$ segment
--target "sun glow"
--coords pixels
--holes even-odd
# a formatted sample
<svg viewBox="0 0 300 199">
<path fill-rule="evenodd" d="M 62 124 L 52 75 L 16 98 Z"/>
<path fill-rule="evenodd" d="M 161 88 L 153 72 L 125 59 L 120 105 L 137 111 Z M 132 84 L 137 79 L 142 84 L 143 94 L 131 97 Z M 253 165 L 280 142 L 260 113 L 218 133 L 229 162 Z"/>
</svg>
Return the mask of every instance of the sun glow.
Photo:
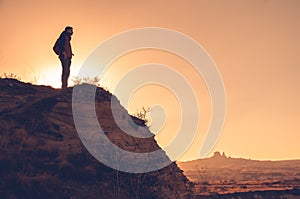
<svg viewBox="0 0 300 199">
<path fill-rule="evenodd" d="M 55 69 L 58 67 L 49 67 L 42 71 L 37 78 L 37 84 L 40 85 L 52 86 L 54 88 L 60 88 L 61 86 L 61 70 L 59 70 Z"/>
<path fill-rule="evenodd" d="M 60 66 L 58 69 L 57 64 L 56 66 L 52 66 L 46 67 L 41 72 L 40 70 L 39 75 L 34 77 L 35 80 L 36 78 L 36 82 L 35 83 L 39 85 L 43 85 L 50 86 L 54 88 L 61 88 L 61 77 L 62 71 Z M 69 86 L 73 86 L 74 85 L 72 79 L 77 76 L 78 71 L 78 67 L 74 66 L 71 65 L 71 70 L 69 80 L 68 79 L 68 84 Z"/>
</svg>

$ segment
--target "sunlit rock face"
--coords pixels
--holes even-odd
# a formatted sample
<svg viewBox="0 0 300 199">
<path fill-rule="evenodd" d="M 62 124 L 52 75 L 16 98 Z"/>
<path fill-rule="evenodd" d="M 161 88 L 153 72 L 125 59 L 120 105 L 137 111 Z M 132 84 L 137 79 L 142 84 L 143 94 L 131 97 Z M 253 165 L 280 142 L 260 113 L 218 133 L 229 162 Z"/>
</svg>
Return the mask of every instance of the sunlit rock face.
<svg viewBox="0 0 300 199">
<path fill-rule="evenodd" d="M 59 90 L 44 86 L 37 86 L 25 83 L 12 79 L 0 79 L 0 180 L 0 198 L 70 198 L 74 199 L 78 198 L 122 198 L 190 198 L 190 192 L 188 186 L 189 182 L 175 163 L 157 171 L 139 174 L 128 173 L 115 170 L 103 164 L 94 158 L 86 149 L 81 142 L 75 128 L 72 111 L 72 87 L 63 93 Z M 130 136 L 125 133 L 116 125 L 111 112 L 111 99 L 116 97 L 101 88 L 97 88 L 95 107 L 99 122 L 108 138 L 116 145 L 126 150 L 141 153 L 154 151 L 160 148 L 152 136 L 143 139 Z M 137 118 L 131 117 L 119 103 L 115 118 L 128 125 L 128 129 L 133 127 L 127 120 L 128 116 L 147 133 L 151 133 L 142 121 Z"/>
</svg>

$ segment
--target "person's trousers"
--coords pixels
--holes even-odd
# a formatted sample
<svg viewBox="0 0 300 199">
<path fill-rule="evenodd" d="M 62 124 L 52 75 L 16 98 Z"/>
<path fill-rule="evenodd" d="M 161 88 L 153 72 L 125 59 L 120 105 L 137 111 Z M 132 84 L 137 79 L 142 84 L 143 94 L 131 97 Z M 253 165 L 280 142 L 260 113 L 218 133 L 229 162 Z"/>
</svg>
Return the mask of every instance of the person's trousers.
<svg viewBox="0 0 300 199">
<path fill-rule="evenodd" d="M 70 73 L 71 59 L 67 58 L 68 59 L 60 59 L 62 66 L 62 89 L 66 89 L 68 85 L 68 80 Z"/>
</svg>

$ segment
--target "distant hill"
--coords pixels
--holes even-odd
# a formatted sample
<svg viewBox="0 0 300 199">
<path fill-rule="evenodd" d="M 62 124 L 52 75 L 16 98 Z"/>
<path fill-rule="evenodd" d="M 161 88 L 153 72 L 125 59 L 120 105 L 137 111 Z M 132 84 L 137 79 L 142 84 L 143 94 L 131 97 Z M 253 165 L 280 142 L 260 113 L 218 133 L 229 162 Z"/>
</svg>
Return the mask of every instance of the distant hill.
<svg viewBox="0 0 300 199">
<path fill-rule="evenodd" d="M 195 161 L 179 162 L 176 164 L 183 170 L 185 175 L 195 184 L 194 191 L 195 195 L 208 195 L 221 194 L 224 196 L 215 198 L 226 198 L 225 195 L 234 198 L 238 198 L 239 194 L 230 195 L 231 193 L 244 192 L 254 192 L 257 194 L 267 196 L 266 194 L 277 194 L 278 198 L 290 192 L 298 195 L 294 198 L 300 198 L 300 160 L 272 161 L 262 161 L 228 157 L 223 153 L 215 152 L 213 156 L 209 158 L 194 160 Z M 243 194 L 243 198 L 251 198 L 255 194 Z M 259 197 L 262 198 L 273 198 L 270 196 L 268 197 Z M 294 189 L 298 190 L 293 192 Z"/>
<path fill-rule="evenodd" d="M 133 198 L 143 198 L 148 199 L 153 198 L 190 198 L 190 192 L 187 179 L 175 163 L 157 171 L 143 174 L 134 174 L 117 171 L 106 166 L 96 160 L 83 146 L 76 132 L 72 112 L 72 87 L 63 93 L 59 90 L 44 86 L 37 86 L 11 79 L 0 79 L 0 180 L 0 198 L 15 198 L 38 199 L 57 198 L 88 199 L 99 198 L 106 199 L 118 198 L 122 199 Z M 153 137 L 142 139 L 135 138 L 126 134 L 116 126 L 111 113 L 110 99 L 115 96 L 101 88 L 97 88 L 96 95 L 96 109 L 98 118 L 109 138 L 118 146 L 130 151 L 152 151 L 159 148 Z M 138 125 L 144 125 L 142 120 L 132 117 Z M 119 105 L 120 110 L 124 108 Z"/>
<path fill-rule="evenodd" d="M 299 199 L 300 197 L 300 190 L 298 189 L 294 189 L 292 190 L 286 190 L 272 191 L 274 190 L 258 191 L 241 192 L 226 194 L 218 194 L 203 196 L 194 196 L 193 199 Z"/>
<path fill-rule="evenodd" d="M 270 178 L 276 180 L 281 180 L 288 179 L 292 176 L 300 179 L 300 160 L 269 161 L 249 160 L 251 159 L 235 158 L 227 157 L 223 152 L 222 156 L 219 152 L 215 152 L 213 157 L 208 158 L 195 160 L 191 161 L 183 162 L 177 162 L 178 166 L 182 169 L 189 178 L 194 181 L 199 177 L 199 173 L 203 174 L 209 180 L 248 180 L 253 178 L 257 180 L 266 178 Z"/>
</svg>

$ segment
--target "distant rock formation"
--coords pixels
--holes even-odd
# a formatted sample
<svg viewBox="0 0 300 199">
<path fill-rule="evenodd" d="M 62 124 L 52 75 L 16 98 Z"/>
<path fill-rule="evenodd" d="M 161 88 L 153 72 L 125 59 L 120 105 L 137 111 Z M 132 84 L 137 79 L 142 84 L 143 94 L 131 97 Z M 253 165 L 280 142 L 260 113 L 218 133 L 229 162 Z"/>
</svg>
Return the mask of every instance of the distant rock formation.
<svg viewBox="0 0 300 199">
<path fill-rule="evenodd" d="M 106 166 L 96 160 L 83 146 L 76 132 L 72 114 L 72 87 L 63 94 L 58 90 L 44 86 L 36 86 L 11 79 L 0 79 L 0 180 L 0 198 L 24 198 L 28 199 L 67 198 L 78 199 L 86 198 L 91 199 L 95 198 L 108 199 L 116 198 L 120 199 L 135 198 L 142 198 L 146 199 L 155 198 L 190 198 L 189 182 L 175 163 L 157 171 L 141 174 L 134 174 L 117 171 Z M 159 148 L 153 137 L 142 139 L 135 138 L 124 133 L 117 127 L 112 118 L 110 100 L 114 96 L 101 88 L 97 88 L 96 97 L 96 111 L 105 116 L 101 122 L 109 138 L 118 146 L 130 151 L 153 151 Z M 132 118 L 140 125 L 144 125 L 142 121 L 137 118 Z"/>
<path fill-rule="evenodd" d="M 227 156 L 226 156 L 224 151 L 222 154 L 222 156 L 220 152 L 216 151 L 217 152 L 214 152 L 213 158 L 227 158 Z"/>
</svg>

